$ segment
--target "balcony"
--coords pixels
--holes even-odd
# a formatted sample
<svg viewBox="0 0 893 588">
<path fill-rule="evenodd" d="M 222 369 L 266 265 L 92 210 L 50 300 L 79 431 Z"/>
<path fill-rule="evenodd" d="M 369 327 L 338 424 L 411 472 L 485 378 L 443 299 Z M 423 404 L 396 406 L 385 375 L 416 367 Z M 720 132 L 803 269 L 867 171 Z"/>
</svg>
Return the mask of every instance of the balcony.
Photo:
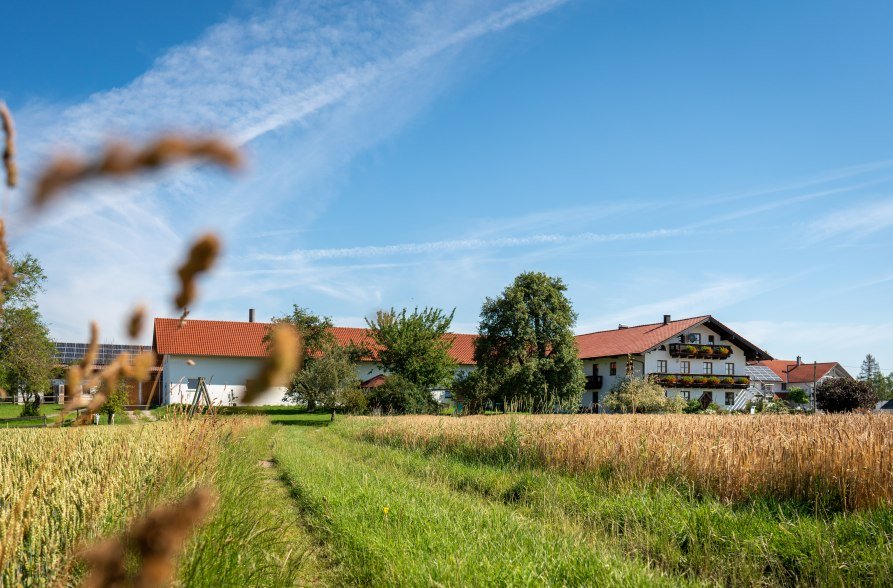
<svg viewBox="0 0 893 588">
<path fill-rule="evenodd" d="M 748 376 L 714 375 L 670 374 L 659 373 L 649 376 L 653 381 L 667 388 L 710 388 L 719 389 L 723 388 L 740 389 L 747 388 L 750 384 L 750 380 Z"/>
<path fill-rule="evenodd" d="M 723 359 L 732 355 L 732 347 L 729 345 L 722 345 L 708 344 L 704 345 L 698 344 L 673 343 L 668 346 L 669 353 L 671 357 L 684 358 Z"/>
<path fill-rule="evenodd" d="M 599 375 L 594 375 L 592 376 L 586 376 L 585 390 L 601 390 L 603 383 L 603 377 Z"/>
</svg>

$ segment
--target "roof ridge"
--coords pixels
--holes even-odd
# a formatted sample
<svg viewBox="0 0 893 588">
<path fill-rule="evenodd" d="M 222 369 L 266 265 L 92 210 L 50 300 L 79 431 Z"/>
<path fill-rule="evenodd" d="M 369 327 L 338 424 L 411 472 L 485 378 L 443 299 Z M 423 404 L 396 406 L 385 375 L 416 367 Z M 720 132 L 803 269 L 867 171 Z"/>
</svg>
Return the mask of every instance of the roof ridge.
<svg viewBox="0 0 893 588">
<path fill-rule="evenodd" d="M 712 318 L 712 315 L 702 315 L 672 320 L 667 323 L 659 322 L 651 323 L 647 323 L 639 325 L 631 325 L 627 326 L 622 329 L 617 328 L 600 330 L 578 334 L 574 337 L 579 337 L 587 335 L 611 332 L 622 330 L 653 326 L 665 326 L 674 323 L 696 319 Z"/>
</svg>

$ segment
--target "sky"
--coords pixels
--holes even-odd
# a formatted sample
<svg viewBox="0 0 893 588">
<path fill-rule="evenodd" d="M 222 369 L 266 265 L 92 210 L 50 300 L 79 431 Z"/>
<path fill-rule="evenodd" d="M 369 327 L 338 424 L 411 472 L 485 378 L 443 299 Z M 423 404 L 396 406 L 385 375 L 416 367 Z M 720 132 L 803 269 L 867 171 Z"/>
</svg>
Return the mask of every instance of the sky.
<svg viewBox="0 0 893 588">
<path fill-rule="evenodd" d="M 885 371 L 893 370 L 893 263 L 893 69 L 892 4 L 880 1 L 710 2 L 518 0 L 431 2 L 269 2 L 258 0 L 133 2 L 16 0 L 4 5 L 6 55 L 0 91 L 17 120 L 22 186 L 6 194 L 12 251 L 37 255 L 49 278 L 38 302 L 56 340 L 84 341 L 90 319 L 99 321 L 105 342 L 125 342 L 124 321 L 136 303 L 145 303 L 153 316 L 174 316 L 175 269 L 193 238 L 211 229 L 224 241 L 224 256 L 203 281 L 191 318 L 246 320 L 249 307 L 262 319 L 286 314 L 295 303 L 347 326 L 361 326 L 377 309 L 433 306 L 455 311 L 454 332 L 475 332 L 482 301 L 499 294 L 522 271 L 542 271 L 564 280 L 582 332 L 710 313 L 777 358 L 840 362 L 855 375 L 866 353 L 874 353 Z M 109 139 L 147 140 L 165 131 L 220 134 L 244 149 L 249 166 L 237 175 L 189 164 L 126 182 L 85 184 L 36 216 L 24 206 L 41 165 L 57 152 L 93 154 Z"/>
</svg>

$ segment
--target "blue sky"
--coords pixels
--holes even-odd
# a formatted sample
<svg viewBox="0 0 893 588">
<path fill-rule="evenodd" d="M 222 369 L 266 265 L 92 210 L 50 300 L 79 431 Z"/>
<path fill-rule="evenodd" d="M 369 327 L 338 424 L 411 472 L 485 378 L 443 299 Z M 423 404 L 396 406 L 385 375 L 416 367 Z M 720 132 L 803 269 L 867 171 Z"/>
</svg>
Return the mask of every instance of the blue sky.
<svg viewBox="0 0 893 588">
<path fill-rule="evenodd" d="M 660 320 L 661 315 L 713 314 L 777 357 L 839 361 L 856 373 L 864 353 L 874 352 L 885 369 L 893 369 L 893 268 L 888 260 L 893 243 L 893 133 L 892 6 L 887 2 L 708 2 L 511 0 L 439 3 L 195 2 L 152 2 L 122 10 L 118 2 L 14 2 L 5 11 L 7 52 L 0 92 L 17 117 L 24 188 L 11 196 L 12 248 L 39 256 L 50 278 L 40 304 L 57 338 L 82 341 L 90 318 L 100 320 L 106 341 L 123 341 L 122 320 L 135 302 L 144 301 L 157 316 L 171 316 L 172 273 L 191 237 L 207 229 L 218 230 L 226 245 L 224 261 L 203 284 L 193 317 L 242 320 L 251 306 L 264 318 L 286 312 L 294 302 L 353 326 L 382 306 L 456 307 L 455 331 L 474 332 L 483 297 L 496 295 L 521 271 L 538 270 L 563 277 L 579 317 L 578 332 Z M 23 213 L 21 205 L 40 160 L 61 149 L 93 150 L 109 137 L 149 138 L 164 130 L 184 128 L 224 133 L 244 147 L 251 166 L 236 177 L 199 167 L 182 168 L 135 182 L 86 186 L 37 219 Z"/>
</svg>

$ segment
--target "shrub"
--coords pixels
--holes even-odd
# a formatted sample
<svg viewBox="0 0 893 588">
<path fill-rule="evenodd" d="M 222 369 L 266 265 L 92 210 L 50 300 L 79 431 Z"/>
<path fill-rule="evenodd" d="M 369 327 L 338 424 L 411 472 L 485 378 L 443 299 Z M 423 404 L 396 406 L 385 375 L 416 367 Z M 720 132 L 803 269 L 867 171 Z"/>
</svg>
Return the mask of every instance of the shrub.
<svg viewBox="0 0 893 588">
<path fill-rule="evenodd" d="M 699 401 L 692 399 L 693 400 L 684 401 L 684 406 L 682 412 L 686 414 L 695 414 L 701 412 L 702 408 Z"/>
<path fill-rule="evenodd" d="M 662 381 L 666 383 L 671 385 L 676 383 L 678 379 L 674 376 L 670 375 L 662 378 Z"/>
<path fill-rule="evenodd" d="M 690 386 L 694 383 L 694 378 L 691 376 L 684 376 L 681 378 L 681 382 L 683 385 Z"/>
<path fill-rule="evenodd" d="M 369 395 L 368 402 L 370 408 L 379 410 L 383 413 L 390 414 L 420 414 L 435 413 L 438 409 L 437 403 L 429 392 L 418 387 L 402 376 L 394 374 L 388 376 L 386 382 L 382 385 L 373 389 Z"/>
<path fill-rule="evenodd" d="M 707 345 L 706 345 L 699 347 L 699 351 L 703 354 L 704 354 L 708 355 L 713 354 L 714 350 L 712 346 Z"/>
<path fill-rule="evenodd" d="M 19 417 L 33 417 L 40 416 L 40 412 L 41 398 L 39 394 L 35 394 L 33 400 L 27 401 L 23 404 Z"/>
<path fill-rule="evenodd" d="M 697 376 L 695 377 L 694 378 L 694 383 L 696 384 L 700 384 L 702 385 L 707 383 L 707 378 L 702 376 Z"/>
<path fill-rule="evenodd" d="M 789 389 L 785 400 L 794 404 L 806 404 L 809 402 L 809 398 L 807 394 L 803 388 L 798 387 L 794 387 Z"/>
<path fill-rule="evenodd" d="M 719 377 L 715 376 L 710 376 L 712 377 L 707 378 L 707 383 L 708 383 L 713 386 L 719 385 L 721 381 Z"/>
<path fill-rule="evenodd" d="M 731 377 L 724 377 L 726 378 L 722 378 L 721 383 L 725 385 L 730 385 L 735 383 L 735 379 Z"/>
<path fill-rule="evenodd" d="M 368 400 L 364 391 L 357 387 L 352 387 L 344 390 L 340 393 L 339 398 L 341 406 L 344 412 L 355 415 L 364 414 L 368 407 Z"/>
<path fill-rule="evenodd" d="M 729 347 L 719 347 L 717 349 L 720 354 L 724 356 L 728 356 L 731 355 L 732 351 L 733 350 Z"/>
<path fill-rule="evenodd" d="M 695 346 L 691 345 L 687 345 L 682 348 L 682 351 L 686 354 L 690 355 L 694 355 L 697 353 L 697 349 Z"/>
<path fill-rule="evenodd" d="M 647 413 L 668 412 L 671 407 L 675 411 L 675 404 L 670 402 L 663 388 L 655 382 L 641 378 L 625 378 L 612 388 L 611 393 L 605 398 L 605 403 L 611 410 L 634 413 Z"/>
<path fill-rule="evenodd" d="M 843 378 L 831 378 L 822 382 L 816 387 L 815 396 L 817 408 L 827 412 L 850 412 L 860 409 L 873 409 L 877 401 L 877 396 L 869 383 L 863 381 L 851 380 Z"/>
<path fill-rule="evenodd" d="M 740 384 L 749 384 L 749 378 L 745 377 L 736 377 L 735 379 L 735 383 Z"/>
<path fill-rule="evenodd" d="M 110 424 L 112 416 L 116 414 L 123 414 L 126 403 L 127 405 L 128 395 L 126 381 L 122 378 L 113 390 L 107 392 L 107 397 L 105 402 L 102 406 L 101 410 L 106 416 Z"/>
</svg>

